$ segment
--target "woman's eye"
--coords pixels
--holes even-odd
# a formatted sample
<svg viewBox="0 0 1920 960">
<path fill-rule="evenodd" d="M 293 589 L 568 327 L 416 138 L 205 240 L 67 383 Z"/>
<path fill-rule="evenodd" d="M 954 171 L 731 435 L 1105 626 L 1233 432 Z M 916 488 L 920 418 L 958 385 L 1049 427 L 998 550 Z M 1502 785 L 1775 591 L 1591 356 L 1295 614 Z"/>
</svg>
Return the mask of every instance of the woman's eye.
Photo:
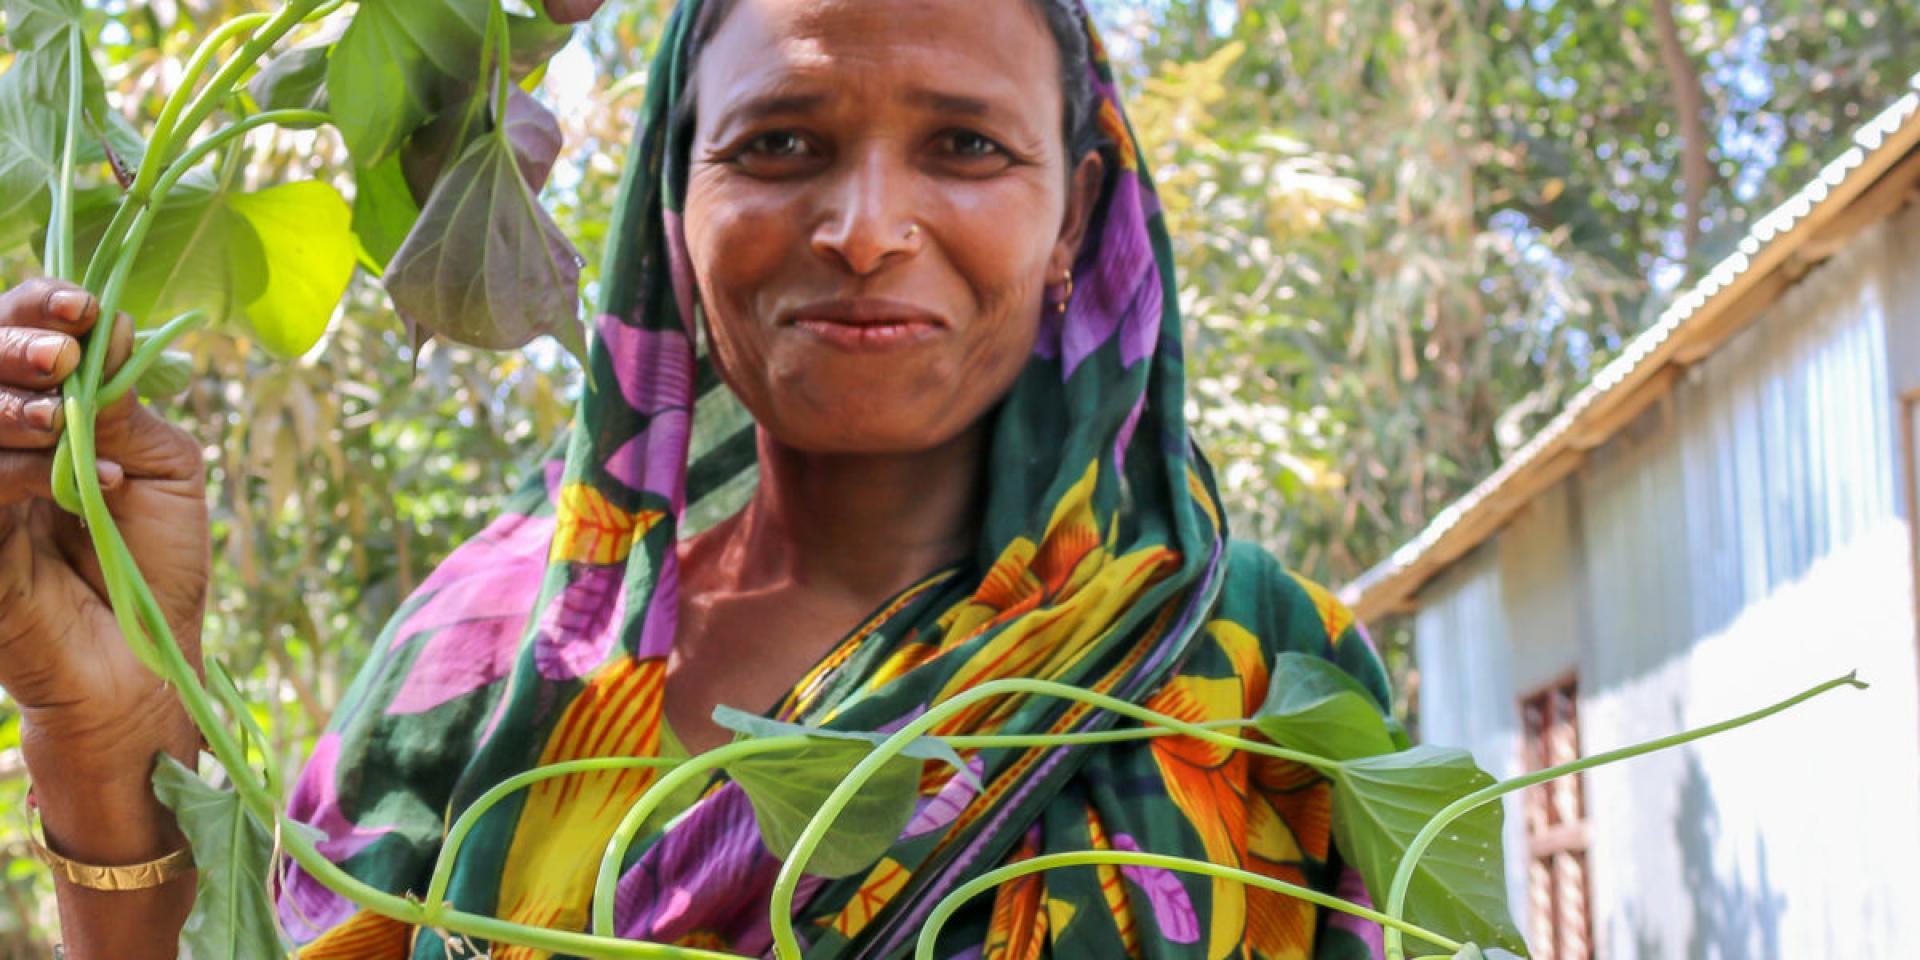
<svg viewBox="0 0 1920 960">
<path fill-rule="evenodd" d="M 790 131 L 775 131 L 757 136 L 747 144 L 745 152 L 775 157 L 791 157 L 801 155 L 806 149 L 805 140 L 799 135 Z"/>
<path fill-rule="evenodd" d="M 995 141 L 972 131 L 959 130 L 950 132 L 946 135 L 948 146 L 954 153 L 966 157 L 986 157 L 1002 152 L 1002 148 Z"/>
</svg>

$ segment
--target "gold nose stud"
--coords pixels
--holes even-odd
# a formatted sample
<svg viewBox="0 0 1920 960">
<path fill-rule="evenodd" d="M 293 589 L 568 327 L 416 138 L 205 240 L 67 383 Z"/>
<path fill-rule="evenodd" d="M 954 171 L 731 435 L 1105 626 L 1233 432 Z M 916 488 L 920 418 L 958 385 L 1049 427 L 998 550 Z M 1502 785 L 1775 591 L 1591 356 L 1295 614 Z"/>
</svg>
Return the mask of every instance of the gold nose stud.
<svg viewBox="0 0 1920 960">
<path fill-rule="evenodd" d="M 920 230 L 919 225 L 916 223 L 908 226 L 905 236 L 906 240 L 911 240 L 917 237 Z"/>
</svg>

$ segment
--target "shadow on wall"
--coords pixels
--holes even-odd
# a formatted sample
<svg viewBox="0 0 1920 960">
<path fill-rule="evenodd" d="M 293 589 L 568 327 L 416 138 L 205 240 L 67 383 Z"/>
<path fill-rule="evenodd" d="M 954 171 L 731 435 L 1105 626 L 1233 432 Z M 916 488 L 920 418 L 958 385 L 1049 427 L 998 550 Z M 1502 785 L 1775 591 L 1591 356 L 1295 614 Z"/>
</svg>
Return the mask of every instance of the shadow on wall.
<svg viewBox="0 0 1920 960">
<path fill-rule="evenodd" d="M 1786 905 L 1786 895 L 1771 889 L 1765 837 L 1756 838 L 1752 869 L 1756 879 L 1750 885 L 1738 870 L 1725 877 L 1717 870 L 1715 852 L 1720 843 L 1718 810 L 1699 758 L 1689 750 L 1679 793 L 1672 835 L 1679 853 L 1690 927 L 1684 953 L 1668 948 L 1666 940 L 1678 938 L 1679 931 L 1664 928 L 1643 918 L 1632 920 L 1633 940 L 1631 959 L 1656 960 L 1683 956 L 1691 960 L 1780 960 L 1780 917 Z"/>
</svg>

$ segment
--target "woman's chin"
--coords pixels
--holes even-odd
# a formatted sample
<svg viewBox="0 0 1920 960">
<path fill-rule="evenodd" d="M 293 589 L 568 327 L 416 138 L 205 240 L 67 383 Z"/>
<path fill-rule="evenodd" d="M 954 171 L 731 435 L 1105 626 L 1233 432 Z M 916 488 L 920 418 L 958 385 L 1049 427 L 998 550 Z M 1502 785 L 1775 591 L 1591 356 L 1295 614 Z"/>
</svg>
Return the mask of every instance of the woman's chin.
<svg viewBox="0 0 1920 960">
<path fill-rule="evenodd" d="M 761 422 L 779 443 L 794 450 L 810 454 L 864 456 L 897 456 L 927 453 L 947 445 L 965 430 L 968 424 L 951 422 L 947 411 L 918 411 L 905 407 L 888 410 L 876 410 L 870 401 L 840 405 L 824 405 L 814 408 L 821 412 L 798 423 L 771 422 L 763 418 Z"/>
</svg>

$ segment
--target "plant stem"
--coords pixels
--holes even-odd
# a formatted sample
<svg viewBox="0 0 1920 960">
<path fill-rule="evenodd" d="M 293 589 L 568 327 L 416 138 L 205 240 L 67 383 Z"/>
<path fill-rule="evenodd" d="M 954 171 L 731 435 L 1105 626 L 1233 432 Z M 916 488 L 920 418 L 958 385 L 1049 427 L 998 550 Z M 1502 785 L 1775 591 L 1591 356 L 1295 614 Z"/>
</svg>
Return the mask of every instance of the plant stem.
<svg viewBox="0 0 1920 960">
<path fill-rule="evenodd" d="M 1521 789 L 1588 769 L 1637 757 L 1736 729 L 1781 712 L 1840 686 L 1867 687 L 1852 673 L 1815 686 L 1777 703 L 1725 721 L 1592 756 L 1493 784 L 1462 797 L 1443 808 L 1415 835 L 1394 875 L 1388 897 L 1387 912 L 1397 918 L 1402 917 L 1413 872 L 1422 856 L 1442 831 L 1456 819 L 1489 802 Z M 1405 960 L 1404 945 L 1397 929 L 1387 928 L 1385 945 L 1389 960 Z"/>
<path fill-rule="evenodd" d="M 256 64 L 260 57 L 287 33 L 310 16 L 322 0 L 294 0 L 289 5 L 276 12 L 268 22 L 243 45 L 209 82 L 205 89 L 192 101 L 176 129 L 167 131 L 169 135 L 183 131 L 189 134 L 228 96 L 240 76 Z"/>
<path fill-rule="evenodd" d="M 424 899 L 423 917 L 429 925 L 435 925 L 444 909 L 444 897 L 457 856 L 466 838 L 483 814 L 512 793 L 544 780 L 573 773 L 675 766 L 682 761 L 665 758 L 609 757 L 574 760 L 539 767 L 518 774 L 488 789 L 457 817 L 444 839 Z"/>
<path fill-rule="evenodd" d="M 87 55 L 79 28 L 69 29 L 68 106 L 60 163 L 60 176 L 53 195 L 52 221 L 47 239 L 47 254 L 44 259 L 49 274 L 62 279 L 74 279 L 74 211 L 75 199 L 74 178 L 77 142 L 84 119 L 84 67 Z"/>
<path fill-rule="evenodd" d="M 144 202 L 161 169 L 165 167 L 174 143 L 181 135 L 191 135 L 191 128 L 181 132 L 176 126 L 195 85 L 205 73 L 215 54 L 231 38 L 269 21 L 272 15 L 264 13 L 253 13 L 237 17 L 222 24 L 197 47 L 185 66 L 179 82 L 163 104 L 148 145 L 148 151 L 127 194 L 136 202 Z"/>
<path fill-rule="evenodd" d="M 1190 873 L 1232 881 L 1289 896 L 1378 923 L 1384 927 L 1419 937 L 1451 953 L 1460 950 L 1463 945 L 1439 934 L 1332 895 L 1264 875 L 1209 862 L 1133 851 L 1083 851 L 1040 855 L 992 870 L 960 886 L 935 906 L 922 927 L 916 947 L 916 960 L 933 960 L 937 936 L 951 916 L 971 898 L 1010 880 L 1051 869 L 1088 865 L 1141 866 Z"/>
<path fill-rule="evenodd" d="M 493 119 L 497 133 L 504 138 L 507 119 L 507 108 L 511 85 L 511 46 L 508 20 L 501 0 L 493 0 L 490 5 L 488 33 L 494 44 L 494 86 Z M 480 81 L 484 84 L 488 78 L 483 75 Z"/>
<path fill-rule="evenodd" d="M 182 314 L 155 330 L 151 336 L 140 342 L 118 372 L 101 388 L 95 400 L 96 408 L 111 406 L 132 389 L 139 379 L 178 337 L 204 326 L 210 316 L 205 310 L 197 309 Z"/>
<path fill-rule="evenodd" d="M 805 865 L 847 803 L 886 762 L 898 754 L 909 743 L 974 704 L 995 697 L 1018 694 L 1049 696 L 1088 704 L 1107 711 L 1178 731 L 1206 742 L 1299 763 L 1330 774 L 1338 764 L 1324 758 L 1226 735 L 1105 695 L 1055 682 L 1018 678 L 991 681 L 962 692 L 930 709 L 889 737 L 865 757 L 833 791 L 796 840 L 794 848 L 782 866 L 770 898 L 770 922 L 777 956 L 783 960 L 799 960 L 800 950 L 791 919 L 793 899 Z"/>
<path fill-rule="evenodd" d="M 782 736 L 737 741 L 693 757 L 663 775 L 628 810 L 609 839 L 597 872 L 592 903 L 592 931 L 596 936 L 614 937 L 614 909 L 620 868 L 639 829 L 663 800 L 694 779 L 734 761 L 761 754 L 799 749 L 812 743 L 814 738 L 803 736 Z"/>
</svg>

